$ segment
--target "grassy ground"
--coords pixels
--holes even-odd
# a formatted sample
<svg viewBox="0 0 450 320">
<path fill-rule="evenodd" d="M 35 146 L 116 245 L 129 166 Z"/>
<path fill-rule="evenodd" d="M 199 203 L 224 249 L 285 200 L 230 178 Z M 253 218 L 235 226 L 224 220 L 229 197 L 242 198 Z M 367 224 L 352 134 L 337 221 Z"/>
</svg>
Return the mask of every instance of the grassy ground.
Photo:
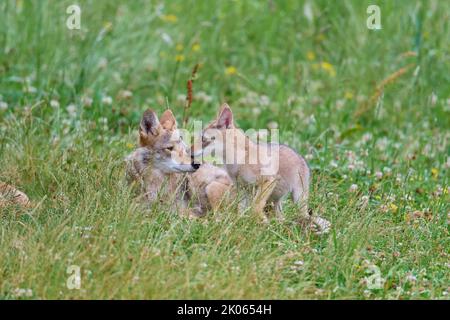
<svg viewBox="0 0 450 320">
<path fill-rule="evenodd" d="M 17 186 L 29 195 L 36 207 L 28 210 L 10 206 L 0 209 L 0 298 L 190 298 L 447 299 L 449 290 L 449 198 L 448 191 L 450 107 L 450 3 L 443 1 L 380 1 L 382 30 L 368 30 L 366 8 L 374 1 L 251 1 L 172 1 L 164 4 L 153 1 L 81 1 L 81 30 L 66 29 L 66 8 L 72 1 L 23 1 L 3 0 L 0 6 L 0 180 Z M 287 205 L 287 223 L 261 227 L 251 215 L 240 216 L 235 209 L 198 221 L 183 220 L 164 204 L 155 205 L 149 212 L 138 207 L 124 181 L 123 157 L 135 147 L 138 118 L 147 106 L 160 112 L 169 104 L 181 120 L 187 80 L 194 64 L 201 63 L 194 90 L 190 119 L 210 120 L 223 100 L 233 107 L 238 124 L 244 129 L 279 125 L 281 141 L 298 149 L 308 159 L 313 171 L 312 209 L 333 222 L 331 234 L 320 237 L 303 233 L 295 224 L 295 208 Z M 66 288 L 71 264 L 81 267 L 81 289 Z M 370 286 L 378 277 L 380 286 Z"/>
</svg>

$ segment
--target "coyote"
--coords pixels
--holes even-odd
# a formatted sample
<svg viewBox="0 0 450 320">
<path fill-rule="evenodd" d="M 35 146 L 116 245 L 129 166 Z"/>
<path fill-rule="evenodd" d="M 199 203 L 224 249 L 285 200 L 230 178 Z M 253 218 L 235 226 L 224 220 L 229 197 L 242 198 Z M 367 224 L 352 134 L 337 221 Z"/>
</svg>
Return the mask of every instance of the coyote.
<svg viewBox="0 0 450 320">
<path fill-rule="evenodd" d="M 193 163 L 177 127 L 176 120 L 171 110 L 166 110 L 159 120 L 155 112 L 150 109 L 144 112 L 140 125 L 139 134 L 139 148 L 126 157 L 127 167 L 126 171 L 129 182 L 139 181 L 144 192 L 144 199 L 152 204 L 160 196 L 164 196 L 173 203 L 181 213 L 191 216 L 201 216 L 211 209 L 216 210 L 232 187 L 232 181 L 225 170 L 209 164 L 197 164 Z M 188 202 L 193 202 L 193 211 L 187 208 Z"/>
<path fill-rule="evenodd" d="M 31 207 L 31 203 L 27 195 L 21 191 L 12 186 L 2 182 L 0 182 L 0 208 L 4 207 L 4 206 L 12 204 L 16 204 L 25 207 Z"/>
<path fill-rule="evenodd" d="M 253 199 L 253 209 L 261 217 L 264 222 L 268 221 L 264 211 L 268 203 L 273 203 L 278 220 L 283 220 L 282 209 L 282 199 L 290 192 L 294 202 L 300 205 L 300 211 L 302 222 L 312 222 L 318 233 L 327 232 L 330 226 L 329 222 L 324 219 L 309 214 L 307 204 L 309 192 L 310 176 L 310 170 L 305 160 L 288 146 L 270 143 L 256 143 L 250 140 L 234 123 L 232 110 L 227 104 L 223 104 L 219 110 L 217 118 L 208 125 L 202 132 L 201 138 L 194 142 L 191 152 L 194 156 L 207 155 L 213 151 L 221 156 L 227 172 L 238 186 L 240 180 L 246 184 L 256 184 L 256 193 Z M 249 160 L 253 158 L 253 162 Z"/>
</svg>

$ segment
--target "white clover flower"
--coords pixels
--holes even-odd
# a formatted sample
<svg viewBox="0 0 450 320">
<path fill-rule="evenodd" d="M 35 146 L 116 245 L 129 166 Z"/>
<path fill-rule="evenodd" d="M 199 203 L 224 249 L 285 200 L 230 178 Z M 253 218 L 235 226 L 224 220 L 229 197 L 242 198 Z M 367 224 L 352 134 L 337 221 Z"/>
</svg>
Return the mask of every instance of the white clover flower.
<svg viewBox="0 0 450 320">
<path fill-rule="evenodd" d="M 182 103 L 184 103 L 186 100 L 186 96 L 182 94 L 178 94 L 176 98 L 177 102 Z"/>
<path fill-rule="evenodd" d="M 130 99 L 133 95 L 133 93 L 129 90 L 121 90 L 119 93 L 119 99 L 123 100 Z"/>
<path fill-rule="evenodd" d="M 60 105 L 59 101 L 58 101 L 54 99 L 53 98 L 50 102 L 50 106 L 53 108 L 59 108 L 60 106 Z"/>
<path fill-rule="evenodd" d="M 164 42 L 169 45 L 172 45 L 173 43 L 173 41 L 170 35 L 164 32 L 162 34 L 161 32 L 161 37 Z"/>
<path fill-rule="evenodd" d="M 263 94 L 260 98 L 260 104 L 263 106 L 269 106 L 270 104 L 270 98 L 268 96 L 264 95 Z"/>
<path fill-rule="evenodd" d="M 383 176 L 383 173 L 380 171 L 376 171 L 375 173 L 375 177 L 379 180 L 381 180 Z"/>
<path fill-rule="evenodd" d="M 406 277 L 406 281 L 408 282 L 415 283 L 417 281 L 417 277 L 412 274 L 408 274 Z"/>
<path fill-rule="evenodd" d="M 381 138 L 379 138 L 376 142 L 376 147 L 381 151 L 385 151 L 388 145 L 388 143 L 389 143 L 387 138 L 385 137 Z"/>
<path fill-rule="evenodd" d="M 271 129 L 277 129 L 278 127 L 278 123 L 275 121 L 270 121 L 267 125 L 268 128 Z"/>
<path fill-rule="evenodd" d="M 105 69 L 107 66 L 108 62 L 107 58 L 103 57 L 99 59 L 97 66 L 100 69 Z"/>
<path fill-rule="evenodd" d="M 93 100 L 92 98 L 86 96 L 82 98 L 82 102 L 83 106 L 88 107 L 92 106 Z"/>
<path fill-rule="evenodd" d="M 438 100 L 438 95 L 437 97 L 436 93 L 432 92 L 431 96 L 430 97 L 430 102 L 431 106 L 435 106 Z"/>
<path fill-rule="evenodd" d="M 334 160 L 333 159 L 330 163 L 330 166 L 333 168 L 337 168 L 338 167 L 338 163 Z"/>
<path fill-rule="evenodd" d="M 362 136 L 361 141 L 364 143 L 366 143 L 372 139 L 373 135 L 370 133 L 366 133 Z"/>
<path fill-rule="evenodd" d="M 294 266 L 295 265 L 300 267 L 304 265 L 304 261 L 298 260 L 294 262 Z"/>
<path fill-rule="evenodd" d="M 23 92 L 28 93 L 36 93 L 37 91 L 37 89 L 35 87 L 31 86 L 27 86 L 23 88 Z"/>
<path fill-rule="evenodd" d="M 66 108 L 66 109 L 70 116 L 74 117 L 76 114 L 77 108 L 75 104 L 69 104 Z"/>
<path fill-rule="evenodd" d="M 32 289 L 26 288 L 17 288 L 13 290 L 13 295 L 17 297 L 30 297 L 34 294 L 33 293 Z"/>
<path fill-rule="evenodd" d="M 390 176 L 392 172 L 392 169 L 388 167 L 384 167 L 383 170 L 383 171 L 386 176 Z"/>
<path fill-rule="evenodd" d="M 358 185 L 356 184 L 352 184 L 349 189 L 350 192 L 356 192 L 358 189 Z"/>
<path fill-rule="evenodd" d="M 6 102 L 2 101 L 0 101 L 0 110 L 6 110 L 8 108 L 8 104 Z"/>
<path fill-rule="evenodd" d="M 338 99 L 336 102 L 336 107 L 338 110 L 342 109 L 345 105 L 345 100 L 343 99 Z"/>
<path fill-rule="evenodd" d="M 212 102 L 213 98 L 213 97 L 207 94 L 203 91 L 199 91 L 195 96 L 195 100 L 196 99 L 205 103 L 209 103 Z"/>
<path fill-rule="evenodd" d="M 252 108 L 252 111 L 253 115 L 257 116 L 261 114 L 261 109 L 257 107 L 253 107 L 255 108 Z"/>
<path fill-rule="evenodd" d="M 111 105 L 113 102 L 112 98 L 109 96 L 104 96 L 101 101 L 103 105 L 104 104 L 107 105 Z"/>
</svg>

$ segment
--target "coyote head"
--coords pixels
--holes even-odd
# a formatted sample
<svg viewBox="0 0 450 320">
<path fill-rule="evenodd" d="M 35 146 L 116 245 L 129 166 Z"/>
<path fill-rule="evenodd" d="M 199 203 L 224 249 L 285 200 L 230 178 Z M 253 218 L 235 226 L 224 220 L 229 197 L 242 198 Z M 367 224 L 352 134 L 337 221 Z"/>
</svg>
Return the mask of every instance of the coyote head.
<svg viewBox="0 0 450 320">
<path fill-rule="evenodd" d="M 140 146 L 149 150 L 146 159 L 152 167 L 160 170 L 165 173 L 188 172 L 192 172 L 198 169 L 199 165 L 191 162 L 191 159 L 186 150 L 187 148 L 180 135 L 174 115 L 170 110 L 166 110 L 159 119 L 153 110 L 149 109 L 144 112 L 140 125 L 139 134 L 139 140 Z"/>
<path fill-rule="evenodd" d="M 230 107 L 225 102 L 220 108 L 216 119 L 211 122 L 201 133 L 201 137 L 195 140 L 191 148 L 191 154 L 195 157 L 202 155 L 208 155 L 215 151 L 215 152 L 223 155 L 228 147 L 234 147 L 235 141 L 235 136 L 237 133 L 233 119 L 233 114 Z M 227 144 L 227 139 L 231 142 Z"/>
</svg>

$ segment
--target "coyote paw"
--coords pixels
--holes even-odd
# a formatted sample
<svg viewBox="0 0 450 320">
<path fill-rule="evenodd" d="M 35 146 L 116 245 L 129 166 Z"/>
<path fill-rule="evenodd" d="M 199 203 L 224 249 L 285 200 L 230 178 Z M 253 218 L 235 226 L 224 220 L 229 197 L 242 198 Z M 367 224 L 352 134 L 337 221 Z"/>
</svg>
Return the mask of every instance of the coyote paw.
<svg viewBox="0 0 450 320">
<path fill-rule="evenodd" d="M 312 229 L 314 233 L 320 235 L 328 233 L 330 231 L 331 223 L 327 220 L 323 218 L 319 217 L 314 217 L 312 223 Z"/>
</svg>

